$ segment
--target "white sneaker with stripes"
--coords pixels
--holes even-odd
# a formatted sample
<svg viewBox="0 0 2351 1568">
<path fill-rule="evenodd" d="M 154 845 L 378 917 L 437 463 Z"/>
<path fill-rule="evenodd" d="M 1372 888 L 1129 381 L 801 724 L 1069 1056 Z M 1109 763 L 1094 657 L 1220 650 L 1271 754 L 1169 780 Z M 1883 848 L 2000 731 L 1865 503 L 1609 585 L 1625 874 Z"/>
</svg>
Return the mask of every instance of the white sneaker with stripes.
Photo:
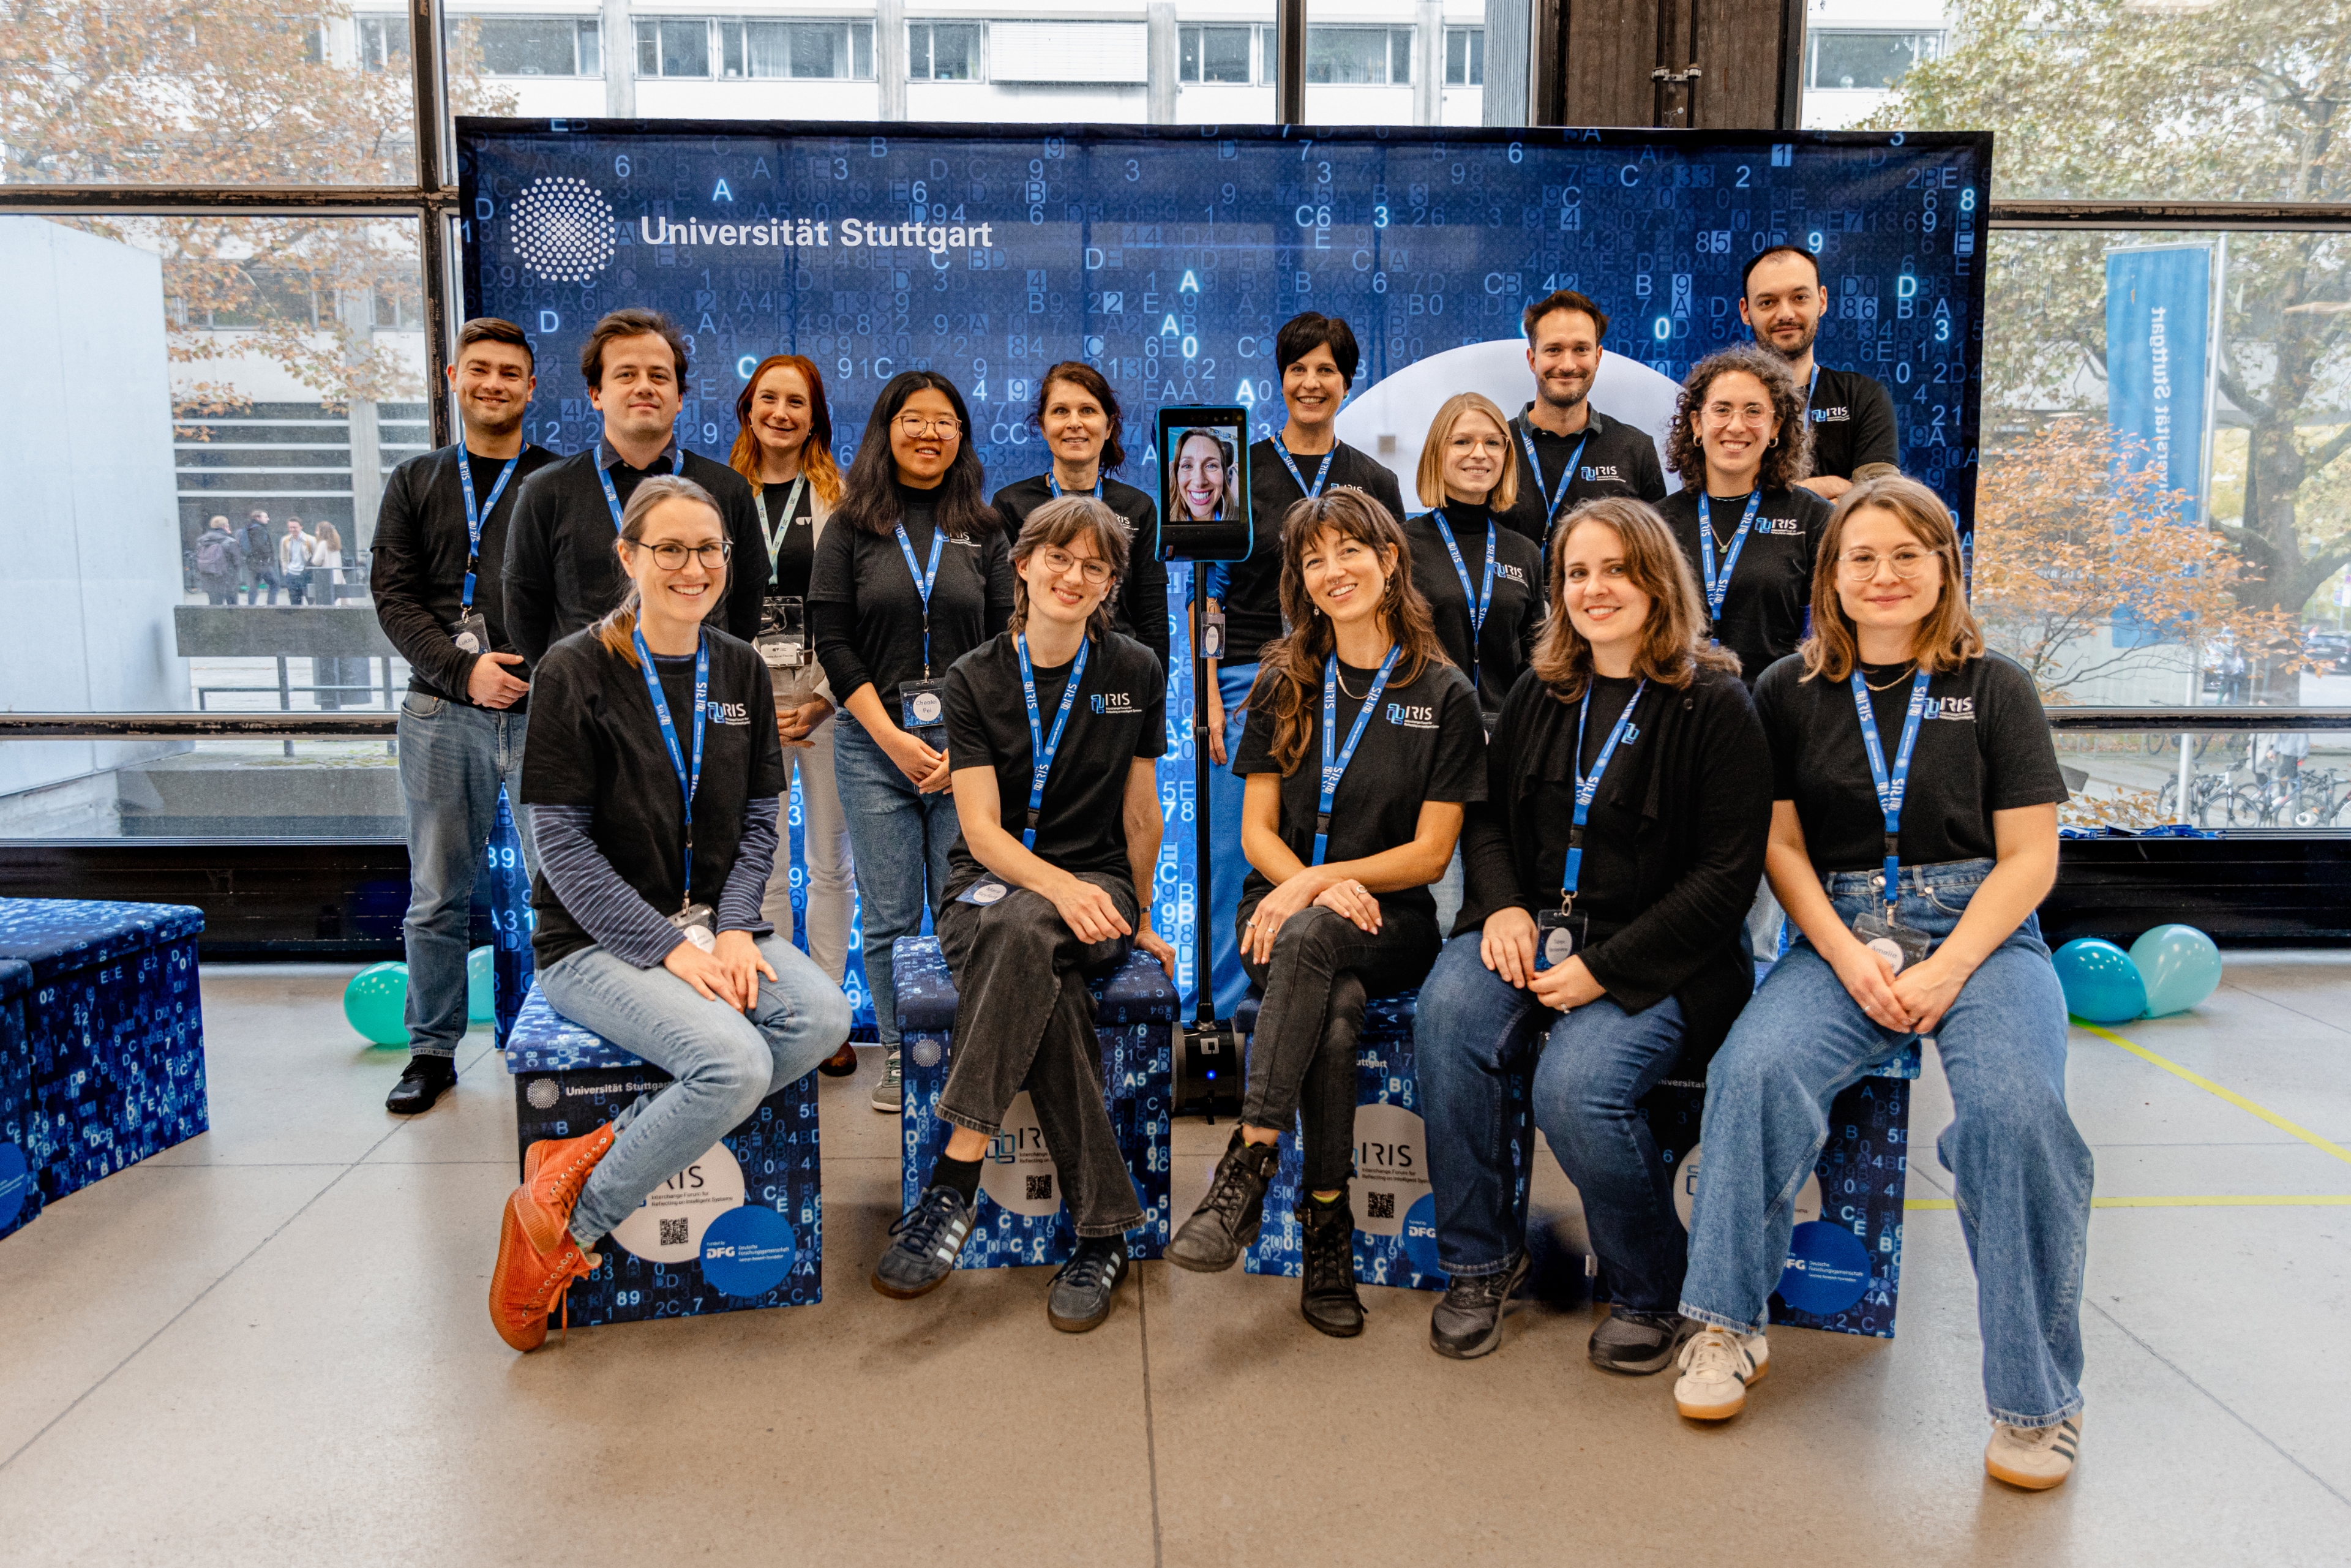
<svg viewBox="0 0 2351 1568">
<path fill-rule="evenodd" d="M 2067 1480 L 2078 1457 L 2082 1420 L 2078 1414 L 2050 1427 L 2027 1428 L 1995 1423 L 1984 1457 L 1985 1470 L 1994 1479 L 2025 1490 L 2050 1490 Z"/>
</svg>

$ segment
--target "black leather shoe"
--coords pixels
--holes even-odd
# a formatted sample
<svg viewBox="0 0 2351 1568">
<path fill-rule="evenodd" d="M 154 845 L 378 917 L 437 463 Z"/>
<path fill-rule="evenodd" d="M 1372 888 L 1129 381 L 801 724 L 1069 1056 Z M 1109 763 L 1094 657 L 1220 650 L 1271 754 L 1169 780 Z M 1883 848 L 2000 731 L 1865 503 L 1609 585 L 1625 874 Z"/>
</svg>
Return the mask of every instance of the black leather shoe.
<svg viewBox="0 0 2351 1568">
<path fill-rule="evenodd" d="M 412 1116 L 430 1110 L 441 1095 L 457 1081 L 453 1059 L 441 1057 L 413 1056 L 384 1103 L 388 1112 Z"/>
<path fill-rule="evenodd" d="M 1295 1212 L 1300 1221 L 1303 1256 L 1301 1312 L 1308 1322 L 1321 1332 L 1335 1337 L 1353 1337 L 1362 1333 L 1365 1316 L 1356 1288 L 1352 1240 L 1353 1227 L 1349 1188 L 1343 1184 L 1335 1201 L 1318 1203 L 1310 1193 L 1302 1197 Z"/>
<path fill-rule="evenodd" d="M 1495 1273 L 1450 1279 L 1447 1291 L 1432 1310 L 1431 1346 L 1438 1354 L 1455 1359 L 1471 1359 L 1489 1354 L 1499 1344 L 1509 1296 L 1526 1280 L 1531 1264 L 1529 1254 L 1521 1249 L 1506 1269 Z"/>
<path fill-rule="evenodd" d="M 1259 1233 L 1266 1190 L 1279 1165 L 1279 1145 L 1248 1143 L 1237 1127 L 1217 1168 L 1207 1196 L 1165 1249 L 1165 1260 L 1191 1271 L 1214 1272 L 1229 1269 Z"/>
</svg>

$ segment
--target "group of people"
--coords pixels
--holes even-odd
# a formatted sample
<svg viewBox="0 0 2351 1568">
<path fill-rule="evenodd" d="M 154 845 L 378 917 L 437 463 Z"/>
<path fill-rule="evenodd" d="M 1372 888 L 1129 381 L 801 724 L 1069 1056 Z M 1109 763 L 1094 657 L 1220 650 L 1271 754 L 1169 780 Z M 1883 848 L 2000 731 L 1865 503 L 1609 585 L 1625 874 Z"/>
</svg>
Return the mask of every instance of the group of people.
<svg viewBox="0 0 2351 1568">
<path fill-rule="evenodd" d="M 2032 682 L 1983 644 L 1949 511 L 1896 468 L 1891 400 L 1874 381 L 1813 361 L 1823 297 L 1809 254 L 1778 247 L 1750 263 L 1743 306 L 1757 340 L 1706 358 L 1687 376 L 1666 453 L 1683 486 L 1668 498 L 1650 437 L 1590 406 L 1607 317 L 1567 290 L 1525 312 L 1535 397 L 1513 417 L 1475 392 L 1445 402 L 1423 448 L 1410 515 L 1388 470 L 1334 435 L 1359 356 L 1343 320 L 1301 315 L 1276 336 L 1287 423 L 1248 454 L 1257 548 L 1207 584 L 1228 634 L 1201 705 L 1218 779 L 1216 852 L 1238 859 L 1221 950 L 1260 1000 L 1239 1124 L 1166 1257 L 1186 1270 L 1228 1270 L 1259 1232 L 1283 1132 L 1301 1142 L 1302 1316 L 1325 1334 L 1362 1332 L 1351 1239 L 1356 1035 L 1368 997 L 1419 986 L 1416 1045 L 1445 1293 L 1432 1311 L 1431 1347 L 1458 1359 L 1492 1353 L 1530 1262 L 1510 1157 L 1515 1089 L 1581 1196 L 1612 1312 L 1591 1335 L 1590 1359 L 1617 1374 L 1676 1370 L 1675 1406 L 1698 1421 L 1733 1416 L 1768 1367 L 1767 1310 L 1837 1092 L 1926 1038 L 1938 1045 L 1957 1113 L 1938 1142 L 1979 1276 L 1992 1476 L 2032 1489 L 2064 1480 L 2080 1441 L 2081 1286 L 2092 1164 L 2064 1103 L 2064 1008 L 2032 911 L 2054 878 L 2062 780 Z M 853 874 L 886 1069 L 874 1104 L 898 1108 L 891 951 L 930 915 L 959 989 L 943 1147 L 872 1277 L 885 1296 L 918 1297 L 946 1281 L 976 1221 L 981 1163 L 1017 1092 L 1029 1092 L 1079 1244 L 1046 1291 L 1054 1327 L 1090 1330 L 1111 1313 L 1142 1214 L 1108 1119 L 1086 980 L 1139 949 L 1174 968 L 1145 898 L 1163 829 L 1153 769 L 1166 746 L 1166 578 L 1147 547 L 1155 498 L 1110 476 L 1124 458 L 1119 400 L 1092 367 L 1059 363 L 1039 383 L 1049 471 L 986 496 L 961 392 L 943 375 L 912 371 L 884 385 L 842 475 L 816 365 L 777 355 L 746 382 L 731 465 L 682 450 L 673 435 L 687 350 L 661 317 L 630 309 L 599 323 L 580 358 L 602 439 L 562 460 L 520 441 L 534 367 L 518 329 L 468 322 L 453 371 L 466 438 L 396 473 L 377 532 L 377 601 L 417 676 L 399 725 L 412 827 L 411 1061 L 390 1108 L 421 1112 L 449 1084 L 464 1013 L 464 910 L 501 780 L 528 812 L 539 983 L 554 1008 L 673 1075 L 605 1128 L 534 1145 L 504 1216 L 490 1312 L 507 1343 L 529 1350 L 602 1239 L 655 1186 L 804 1071 L 848 1068 L 844 893 Z M 1702 1163 L 1687 1233 L 1638 1100 L 1669 1073 L 1706 1077 Z M 797 768 L 807 808 L 810 955 L 792 946 L 778 804 Z M 1159 458 L 1205 502 L 1230 481 L 1236 454 L 1197 441 Z"/>
<path fill-rule="evenodd" d="M 335 601 L 334 585 L 343 581 L 344 549 L 341 536 L 331 521 L 321 519 L 307 530 L 300 518 L 288 516 L 281 531 L 272 532 L 267 510 L 256 507 L 242 530 L 232 531 L 226 516 L 214 516 L 198 537 L 191 553 L 196 587 L 213 606 L 237 604 L 240 591 L 245 604 L 276 604 L 281 585 L 291 605 L 302 605 L 315 589 L 322 604 Z"/>
</svg>

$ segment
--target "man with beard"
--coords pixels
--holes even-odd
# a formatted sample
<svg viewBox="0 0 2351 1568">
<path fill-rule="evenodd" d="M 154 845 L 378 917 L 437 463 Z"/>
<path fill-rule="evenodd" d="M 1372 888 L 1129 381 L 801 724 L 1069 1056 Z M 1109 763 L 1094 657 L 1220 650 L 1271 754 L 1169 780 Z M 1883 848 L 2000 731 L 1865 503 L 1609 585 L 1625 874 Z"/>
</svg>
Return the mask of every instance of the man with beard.
<svg viewBox="0 0 2351 1568">
<path fill-rule="evenodd" d="M 1600 365 L 1608 318 L 1589 298 L 1563 288 L 1527 307 L 1522 319 L 1529 368 L 1535 377 L 1537 395 L 1510 423 L 1520 473 L 1515 504 L 1494 514 L 1495 520 L 1543 546 L 1558 520 L 1583 500 L 1606 496 L 1627 496 L 1654 504 L 1667 496 L 1656 444 L 1646 433 L 1604 414 L 1587 401 Z"/>
<path fill-rule="evenodd" d="M 1814 356 L 1815 341 L 1827 302 L 1815 256 L 1798 246 L 1782 245 L 1758 253 L 1743 268 L 1740 310 L 1758 344 L 1786 361 L 1802 394 L 1813 447 L 1810 475 L 1799 484 L 1833 502 L 1855 482 L 1899 472 L 1899 448 L 1893 401 L 1885 384 L 1858 371 L 1824 368 Z"/>
</svg>

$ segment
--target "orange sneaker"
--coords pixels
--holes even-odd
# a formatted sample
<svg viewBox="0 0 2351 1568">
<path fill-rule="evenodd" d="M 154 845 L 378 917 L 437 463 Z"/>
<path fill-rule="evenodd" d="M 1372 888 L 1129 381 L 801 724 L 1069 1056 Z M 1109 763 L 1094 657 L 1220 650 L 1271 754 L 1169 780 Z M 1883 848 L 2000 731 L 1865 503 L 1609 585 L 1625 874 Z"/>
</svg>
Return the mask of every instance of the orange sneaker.
<svg viewBox="0 0 2351 1568">
<path fill-rule="evenodd" d="M 544 1343 L 549 1314 L 561 1308 L 568 1333 L 568 1289 L 573 1281 L 592 1273 L 601 1260 L 582 1251 L 574 1239 L 565 1233 L 552 1250 L 542 1250 L 531 1242 L 523 1216 L 528 1201 L 527 1186 L 511 1195 L 503 1215 L 497 1259 L 489 1291 L 488 1308 L 495 1330 L 510 1347 L 521 1352 L 534 1351 Z"/>
<path fill-rule="evenodd" d="M 535 1142 L 525 1153 L 523 1184 L 518 1196 L 521 1221 L 533 1247 L 544 1254 L 558 1249 L 588 1176 L 612 1145 L 617 1134 L 608 1124 L 581 1137 Z"/>
</svg>

